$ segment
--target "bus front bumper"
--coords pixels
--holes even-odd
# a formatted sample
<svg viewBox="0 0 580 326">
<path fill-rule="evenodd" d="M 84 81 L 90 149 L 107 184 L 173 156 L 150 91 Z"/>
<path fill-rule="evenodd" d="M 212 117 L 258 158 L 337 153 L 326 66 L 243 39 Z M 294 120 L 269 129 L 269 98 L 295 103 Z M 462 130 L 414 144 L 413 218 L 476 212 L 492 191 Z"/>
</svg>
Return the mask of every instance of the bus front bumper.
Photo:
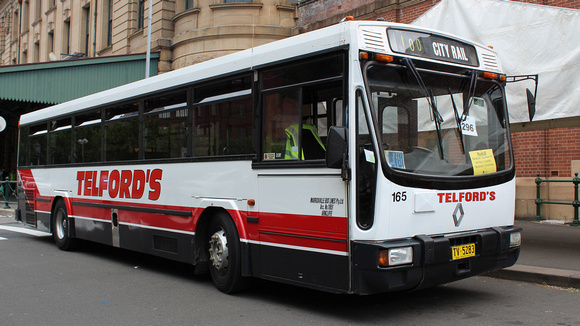
<svg viewBox="0 0 580 326">
<path fill-rule="evenodd" d="M 367 294 L 409 290 L 430 287 L 438 284 L 447 283 L 483 273 L 497 270 L 514 265 L 519 257 L 520 246 L 509 242 L 513 232 L 516 236 L 522 229 L 511 227 L 497 227 L 470 232 L 462 233 L 458 235 L 436 236 L 418 235 L 412 238 L 392 241 L 352 241 L 353 277 L 352 291 L 358 294 Z M 412 262 L 394 266 L 380 266 L 379 260 L 386 250 L 397 248 L 408 248 L 412 248 Z M 453 255 L 453 248 L 473 247 L 473 243 L 476 253 L 468 253 L 468 257 L 463 257 L 459 254 Z"/>
</svg>

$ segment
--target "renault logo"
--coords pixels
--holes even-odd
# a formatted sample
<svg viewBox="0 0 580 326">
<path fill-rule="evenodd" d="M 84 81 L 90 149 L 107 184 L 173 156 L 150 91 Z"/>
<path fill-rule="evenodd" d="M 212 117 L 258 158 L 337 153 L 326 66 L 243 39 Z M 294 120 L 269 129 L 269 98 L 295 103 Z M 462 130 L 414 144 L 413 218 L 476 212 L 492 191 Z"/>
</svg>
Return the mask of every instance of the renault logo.
<svg viewBox="0 0 580 326">
<path fill-rule="evenodd" d="M 458 203 L 452 215 L 453 217 L 454 223 L 457 228 L 460 224 L 464 216 L 464 211 L 461 203 Z"/>
</svg>

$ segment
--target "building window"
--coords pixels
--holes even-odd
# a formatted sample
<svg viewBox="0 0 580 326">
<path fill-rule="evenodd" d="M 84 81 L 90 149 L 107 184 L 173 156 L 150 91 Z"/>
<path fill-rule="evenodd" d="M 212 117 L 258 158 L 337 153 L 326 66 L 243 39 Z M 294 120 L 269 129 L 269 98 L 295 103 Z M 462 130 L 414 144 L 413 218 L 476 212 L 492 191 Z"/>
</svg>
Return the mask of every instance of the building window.
<svg viewBox="0 0 580 326">
<path fill-rule="evenodd" d="M 48 53 L 54 53 L 54 34 L 52 30 L 51 32 L 49 32 L 47 36 L 47 45 Z"/>
<path fill-rule="evenodd" d="M 7 26 L 5 17 L 3 16 L 0 23 L 0 52 L 1 54 L 4 50 L 5 44 L 5 40 L 10 28 L 11 27 Z"/>
<path fill-rule="evenodd" d="M 36 5 L 35 20 L 37 20 L 41 18 L 42 8 L 42 2 L 41 0 L 37 0 Z"/>
<path fill-rule="evenodd" d="M 194 0 L 185 0 L 185 10 L 192 9 L 194 6 Z"/>
<path fill-rule="evenodd" d="M 19 30 L 19 12 L 17 11 L 14 12 L 13 19 L 11 29 L 11 39 L 14 40 L 18 38 Z"/>
<path fill-rule="evenodd" d="M 83 29 L 84 27 L 83 36 L 83 48 L 85 56 L 89 56 L 90 33 L 90 7 L 88 6 L 82 9 L 83 13 Z"/>
<path fill-rule="evenodd" d="M 137 29 L 143 29 L 144 27 L 144 18 L 145 4 L 145 0 L 138 0 L 138 10 L 137 25 Z"/>
<path fill-rule="evenodd" d="M 65 54 L 70 54 L 70 21 L 65 21 L 63 25 L 63 49 L 65 50 Z"/>
<path fill-rule="evenodd" d="M 34 44 L 33 57 L 33 62 L 40 62 L 40 46 L 39 42 L 35 42 Z"/>
<path fill-rule="evenodd" d="M 23 33 L 23 32 L 28 30 L 29 28 L 29 16 L 30 12 L 29 11 L 29 3 L 27 2 L 23 2 L 22 5 L 22 20 L 21 24 L 22 28 L 19 32 L 19 33 Z"/>
<path fill-rule="evenodd" d="M 108 4 L 107 5 L 108 9 L 107 26 L 107 38 L 106 45 L 109 46 L 112 44 L 113 24 L 113 0 L 108 0 Z"/>
</svg>

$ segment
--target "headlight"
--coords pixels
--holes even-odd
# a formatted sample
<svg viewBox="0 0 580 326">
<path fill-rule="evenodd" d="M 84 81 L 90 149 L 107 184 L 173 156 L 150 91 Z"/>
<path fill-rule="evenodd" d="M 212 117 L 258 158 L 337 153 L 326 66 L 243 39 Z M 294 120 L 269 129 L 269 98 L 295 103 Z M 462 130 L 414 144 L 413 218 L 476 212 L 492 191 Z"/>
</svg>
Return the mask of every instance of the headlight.
<svg viewBox="0 0 580 326">
<path fill-rule="evenodd" d="M 400 248 L 394 248 L 382 250 L 379 251 L 379 260 L 378 262 L 380 267 L 386 267 L 407 264 L 413 263 L 413 252 L 412 247 L 402 247 Z"/>
<path fill-rule="evenodd" d="M 521 232 L 512 232 L 510 235 L 510 248 L 520 246 L 521 244 Z"/>
</svg>

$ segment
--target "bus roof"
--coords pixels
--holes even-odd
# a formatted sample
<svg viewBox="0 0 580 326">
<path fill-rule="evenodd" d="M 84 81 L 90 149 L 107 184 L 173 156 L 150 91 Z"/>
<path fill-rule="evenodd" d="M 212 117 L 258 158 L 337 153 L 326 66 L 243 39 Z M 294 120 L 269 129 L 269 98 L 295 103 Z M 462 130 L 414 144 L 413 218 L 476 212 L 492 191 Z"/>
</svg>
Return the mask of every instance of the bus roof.
<svg viewBox="0 0 580 326">
<path fill-rule="evenodd" d="M 351 44 L 355 44 L 359 49 L 400 56 L 406 54 L 394 53 L 389 46 L 386 34 L 387 27 L 435 34 L 452 39 L 477 48 L 477 54 L 481 63 L 476 67 L 465 67 L 478 69 L 501 71 L 495 51 L 484 46 L 464 40 L 455 36 L 423 28 L 402 24 L 373 21 L 347 21 L 338 24 L 245 50 L 148 78 L 66 102 L 22 115 L 20 121 L 21 126 L 37 122 L 57 119 L 75 112 L 79 112 L 92 108 L 109 104 L 147 94 L 190 84 L 211 78 L 239 72 L 249 71 L 264 65 Z M 378 43 L 376 34 L 371 40 L 366 36 L 368 32 L 381 34 Z M 443 62 L 429 58 L 423 57 L 422 60 L 458 65 L 457 63 Z"/>
</svg>

